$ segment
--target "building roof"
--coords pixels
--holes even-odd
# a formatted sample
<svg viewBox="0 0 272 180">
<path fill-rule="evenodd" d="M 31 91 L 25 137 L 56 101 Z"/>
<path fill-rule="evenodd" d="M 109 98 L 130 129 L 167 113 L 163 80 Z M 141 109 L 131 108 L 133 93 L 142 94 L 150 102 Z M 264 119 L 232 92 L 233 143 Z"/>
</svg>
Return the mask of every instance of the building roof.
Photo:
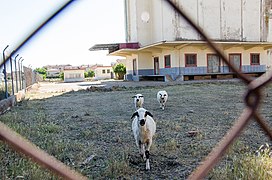
<svg viewBox="0 0 272 180">
<path fill-rule="evenodd" d="M 123 43 L 107 44 L 97 44 L 90 48 L 89 49 L 90 51 L 103 50 L 108 50 L 110 54 L 111 53 L 117 51 L 120 49 L 138 49 L 140 47 L 138 42 L 134 43 Z"/>
<path fill-rule="evenodd" d="M 54 72 L 58 71 L 59 72 L 61 70 L 57 69 L 49 69 L 45 71 L 50 72 Z"/>
<path fill-rule="evenodd" d="M 65 69 L 63 70 L 85 70 L 85 68 L 84 67 L 74 66 L 68 66 L 63 68 Z"/>
<path fill-rule="evenodd" d="M 179 50 L 187 46 L 196 46 L 203 50 L 209 48 L 209 46 L 206 41 L 196 41 L 192 40 L 194 41 L 163 41 L 138 48 L 138 49 L 125 48 L 116 50 L 116 51 L 110 53 L 110 55 L 117 56 L 124 56 L 139 52 L 156 52 L 160 53 L 164 49 L 169 49 L 171 50 L 176 49 L 174 50 Z M 229 49 L 229 48 L 241 46 L 245 49 L 250 49 L 256 47 L 260 47 L 265 49 L 271 49 L 272 47 L 272 42 L 252 42 L 232 41 L 213 41 L 214 45 L 218 45 L 221 47 L 225 50 Z"/>
<path fill-rule="evenodd" d="M 112 66 L 96 66 L 95 69 L 98 68 L 112 68 Z"/>
</svg>

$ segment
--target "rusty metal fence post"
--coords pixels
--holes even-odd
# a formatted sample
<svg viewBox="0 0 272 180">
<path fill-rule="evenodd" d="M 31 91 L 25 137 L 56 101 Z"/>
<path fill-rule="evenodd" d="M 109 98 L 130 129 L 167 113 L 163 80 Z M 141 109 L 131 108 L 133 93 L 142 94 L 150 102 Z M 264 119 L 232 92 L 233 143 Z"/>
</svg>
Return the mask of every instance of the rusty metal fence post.
<svg viewBox="0 0 272 180">
<path fill-rule="evenodd" d="M 262 96 L 261 90 L 268 84 L 269 84 L 272 78 L 272 73 L 269 72 L 254 80 L 251 79 L 233 66 L 230 63 L 220 49 L 216 47 L 206 34 L 196 24 L 189 16 L 177 7 L 173 0 L 164 0 L 181 16 L 182 16 L 207 43 L 222 59 L 229 67 L 244 83 L 247 87 L 247 90 L 245 94 L 245 104 L 246 106 L 242 113 L 235 123 L 221 140 L 213 149 L 203 162 L 195 169 L 189 177 L 189 179 L 203 179 L 222 157 L 235 141 L 248 124 L 251 119 L 255 120 L 272 141 L 272 130 L 258 111 Z M 0 123 L 0 139 L 10 145 L 16 150 L 28 156 L 36 162 L 60 176 L 66 179 L 87 179 L 85 177 L 66 166 L 65 165 L 46 153 L 40 150 L 34 145 L 23 138 L 2 123 Z M 40 26 L 22 42 L 17 47 L 14 52 L 15 53 L 22 47 L 41 29 L 51 20 L 64 9 L 70 5 L 74 1 L 72 0 L 65 4 L 55 13 L 51 16 Z M 0 67 L 6 63 L 6 60 L 10 58 L 11 54 L 8 58 L 4 58 L 3 62 L 1 62 Z M 16 55 L 15 60 L 15 65 L 16 63 Z"/>
<path fill-rule="evenodd" d="M 36 147 L 35 145 L 24 138 L 20 136 L 20 135 L 13 131 L 4 124 L 0 122 L 0 140 L 3 141 L 11 146 L 12 148 L 21 153 L 32 159 L 32 160 L 36 162 L 40 165 L 50 170 L 57 175 L 64 178 L 65 179 L 76 180 L 87 179 L 87 178 L 78 173 L 45 152 Z M 21 48 L 40 30 L 55 17 L 66 8 L 73 2 L 76 2 L 72 0 L 70 0 L 62 6 L 54 13 L 44 22 L 27 37 L 24 41 L 20 42 L 18 46 L 15 49 L 12 54 L 11 54 L 6 58 L 4 55 L 4 50 L 3 53 L 3 60 L 0 64 L 0 67 L 5 66 L 6 63 L 9 58 Z M 19 62 L 21 58 L 18 61 L 18 68 L 20 68 L 20 66 Z"/>
</svg>

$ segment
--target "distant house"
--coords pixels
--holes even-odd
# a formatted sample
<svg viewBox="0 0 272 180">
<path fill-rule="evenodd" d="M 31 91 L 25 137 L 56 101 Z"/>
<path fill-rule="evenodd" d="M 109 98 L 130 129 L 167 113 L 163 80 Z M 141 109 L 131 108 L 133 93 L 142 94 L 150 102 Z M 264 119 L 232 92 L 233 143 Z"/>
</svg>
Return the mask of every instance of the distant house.
<svg viewBox="0 0 272 180">
<path fill-rule="evenodd" d="M 47 65 L 42 67 L 48 70 L 53 69 L 58 69 L 61 73 L 63 71 L 65 67 L 72 66 L 69 64 L 65 64 L 61 65 Z"/>
<path fill-rule="evenodd" d="M 61 71 L 58 69 L 48 69 L 46 72 L 46 77 L 49 78 L 58 78 L 60 74 Z"/>
<path fill-rule="evenodd" d="M 64 82 L 79 82 L 84 81 L 84 75 L 85 69 L 80 67 L 70 66 L 66 67 L 65 67 L 63 71 L 64 75 Z"/>
<path fill-rule="evenodd" d="M 92 63 L 92 65 L 88 64 L 86 65 L 81 65 L 80 67 L 85 69 L 85 72 L 87 72 L 91 70 L 93 70 L 93 68 L 97 66 L 97 64 L 93 65 Z M 103 64 L 100 65 L 103 66 Z"/>
<path fill-rule="evenodd" d="M 61 72 L 63 72 L 64 68 L 67 67 L 71 67 L 71 65 L 69 64 L 64 65 L 66 64 L 62 65 L 50 65 L 44 66 L 42 67 L 46 69 L 46 77 L 49 78 L 57 78 L 59 77 Z"/>
<path fill-rule="evenodd" d="M 95 65 L 97 66 L 93 66 L 92 69 L 95 73 L 94 81 L 95 80 L 109 79 L 113 79 L 114 78 L 114 74 L 113 71 L 112 66 L 107 66 L 99 65 Z"/>
</svg>

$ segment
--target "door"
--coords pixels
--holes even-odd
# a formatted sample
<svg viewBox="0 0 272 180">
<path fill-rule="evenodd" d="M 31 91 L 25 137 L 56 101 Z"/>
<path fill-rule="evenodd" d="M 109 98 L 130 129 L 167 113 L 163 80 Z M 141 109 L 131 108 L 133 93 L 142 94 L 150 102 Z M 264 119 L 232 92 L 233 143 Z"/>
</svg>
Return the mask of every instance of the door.
<svg viewBox="0 0 272 180">
<path fill-rule="evenodd" d="M 137 75 L 137 64 L 136 59 L 133 59 L 133 74 L 134 76 Z"/>
<path fill-rule="evenodd" d="M 230 64 L 231 64 L 236 68 L 239 70 L 241 70 L 241 54 L 230 54 L 229 56 Z M 233 72 L 231 70 L 230 68 L 230 72 Z"/>
<path fill-rule="evenodd" d="M 159 75 L 159 59 L 160 58 L 156 57 L 154 59 L 154 75 Z"/>
<path fill-rule="evenodd" d="M 219 73 L 220 71 L 220 57 L 218 55 L 214 54 L 208 54 L 207 57 L 207 65 L 208 73 Z"/>
</svg>

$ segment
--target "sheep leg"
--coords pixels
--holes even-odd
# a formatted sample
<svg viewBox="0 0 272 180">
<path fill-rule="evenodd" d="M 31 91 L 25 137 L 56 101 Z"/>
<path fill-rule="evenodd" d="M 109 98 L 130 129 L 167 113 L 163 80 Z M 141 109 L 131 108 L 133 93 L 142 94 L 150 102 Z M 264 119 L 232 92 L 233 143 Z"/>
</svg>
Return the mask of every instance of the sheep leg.
<svg viewBox="0 0 272 180">
<path fill-rule="evenodd" d="M 146 170 L 150 170 L 150 165 L 149 158 L 150 154 L 148 150 L 145 151 L 146 159 Z"/>
<path fill-rule="evenodd" d="M 143 142 L 142 144 L 141 141 L 139 141 L 139 148 L 141 157 L 145 160 L 146 156 L 145 155 L 145 150 Z"/>
<path fill-rule="evenodd" d="M 144 162 L 146 159 L 146 157 L 144 144 L 141 144 L 141 154 L 143 158 Z"/>
<path fill-rule="evenodd" d="M 146 152 L 145 150 L 146 162 L 146 170 L 150 170 L 150 161 L 149 163 L 150 151 L 149 153 L 152 142 L 152 140 L 149 140 L 147 143 Z"/>
</svg>

